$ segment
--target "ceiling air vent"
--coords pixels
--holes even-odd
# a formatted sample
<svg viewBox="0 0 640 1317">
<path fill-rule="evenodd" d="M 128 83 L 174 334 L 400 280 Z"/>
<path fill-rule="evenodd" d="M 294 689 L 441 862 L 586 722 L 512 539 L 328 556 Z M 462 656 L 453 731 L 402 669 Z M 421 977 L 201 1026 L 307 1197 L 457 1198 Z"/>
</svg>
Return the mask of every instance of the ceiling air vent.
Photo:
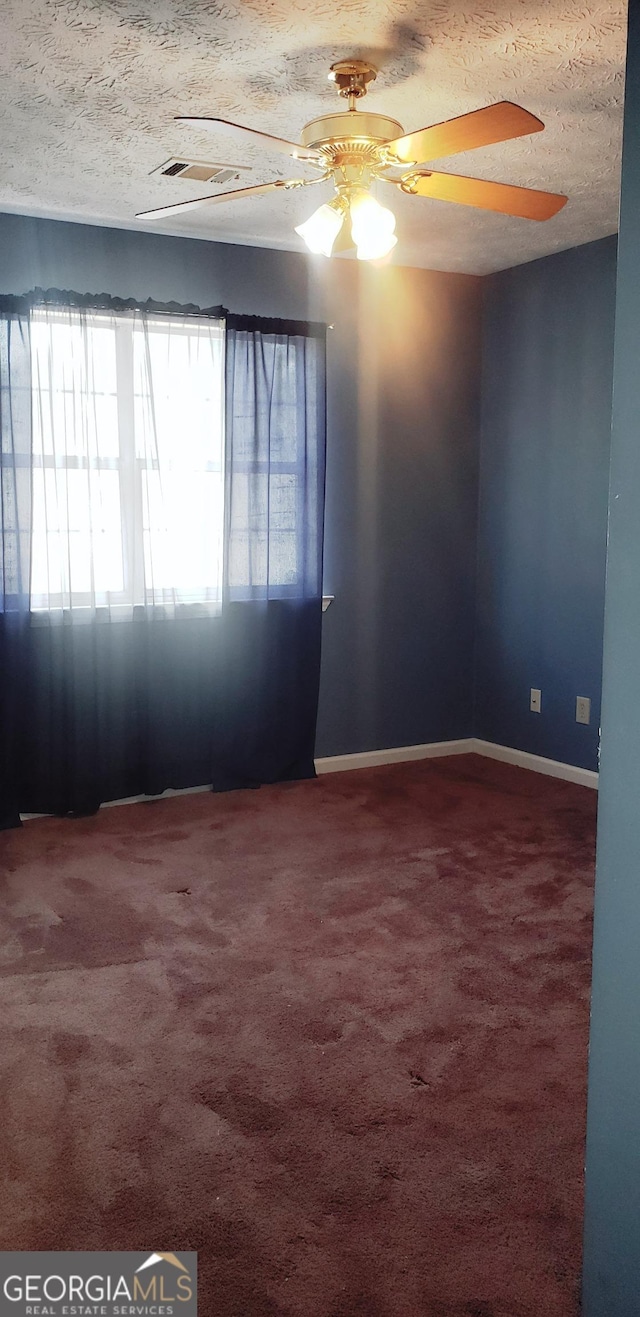
<svg viewBox="0 0 640 1317">
<path fill-rule="evenodd" d="M 243 173 L 249 172 L 247 167 L 172 158 L 150 172 L 153 174 L 158 173 L 166 177 L 173 177 L 219 184 L 225 184 L 234 179 L 239 179 Z"/>
<path fill-rule="evenodd" d="M 182 172 L 188 168 L 188 162 L 175 161 L 167 167 L 161 170 L 162 173 L 167 176 L 173 176 Z"/>
</svg>

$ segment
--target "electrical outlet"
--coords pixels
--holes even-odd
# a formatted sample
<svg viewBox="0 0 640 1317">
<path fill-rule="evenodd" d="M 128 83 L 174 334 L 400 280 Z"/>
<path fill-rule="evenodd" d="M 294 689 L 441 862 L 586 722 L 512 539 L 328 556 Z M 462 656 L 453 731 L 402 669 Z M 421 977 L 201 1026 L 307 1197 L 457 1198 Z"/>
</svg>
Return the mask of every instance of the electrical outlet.
<svg viewBox="0 0 640 1317">
<path fill-rule="evenodd" d="M 531 688 L 530 693 L 530 712 L 541 713 L 541 689 Z"/>
<path fill-rule="evenodd" d="M 576 722 L 587 725 L 590 723 L 591 709 L 591 702 L 589 697 L 582 697 L 578 696 L 576 699 Z"/>
</svg>

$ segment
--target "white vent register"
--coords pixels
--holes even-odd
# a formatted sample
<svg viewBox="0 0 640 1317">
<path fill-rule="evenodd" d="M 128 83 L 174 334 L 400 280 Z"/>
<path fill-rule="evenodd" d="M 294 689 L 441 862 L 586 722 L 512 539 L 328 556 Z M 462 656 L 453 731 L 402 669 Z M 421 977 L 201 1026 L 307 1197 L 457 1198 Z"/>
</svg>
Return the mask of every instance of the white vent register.
<svg viewBox="0 0 640 1317">
<path fill-rule="evenodd" d="M 183 157 L 173 157 L 152 170 L 150 174 L 160 174 L 164 176 L 212 183 L 220 185 L 239 179 L 250 171 L 248 167 L 217 163 L 188 160 Z"/>
</svg>

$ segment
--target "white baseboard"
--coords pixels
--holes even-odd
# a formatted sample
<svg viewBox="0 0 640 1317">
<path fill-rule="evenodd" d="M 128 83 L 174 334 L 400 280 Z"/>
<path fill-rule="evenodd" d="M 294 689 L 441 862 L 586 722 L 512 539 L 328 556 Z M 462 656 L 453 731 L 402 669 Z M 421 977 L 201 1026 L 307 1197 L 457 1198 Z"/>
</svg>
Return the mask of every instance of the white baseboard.
<svg viewBox="0 0 640 1317">
<path fill-rule="evenodd" d="M 441 757 L 474 752 L 475 744 L 470 737 L 458 740 L 444 741 L 383 749 L 316 759 L 315 764 L 317 774 L 338 772 L 435 757 Z"/>
<path fill-rule="evenodd" d="M 455 740 L 419 744 L 316 759 L 316 772 L 320 774 L 347 771 L 436 757 L 474 753 L 543 774 L 595 789 L 598 787 L 598 773 L 593 771 L 512 748 L 471 737 Z"/>
<path fill-rule="evenodd" d="M 515 765 L 529 770 L 568 781 L 597 790 L 599 776 L 597 772 L 569 764 L 561 761 L 557 761 L 527 752 L 474 738 L 471 751 L 490 758 Z"/>
<path fill-rule="evenodd" d="M 598 790 L 598 773 L 565 763 L 475 738 L 461 739 L 390 748 L 316 759 L 315 766 L 318 775 L 336 772 L 348 771 L 431 758 L 473 753 Z M 179 789 L 168 788 L 162 794 L 154 796 L 141 795 L 102 803 L 101 808 L 159 800 L 168 797 L 197 793 L 212 790 L 209 785 Z M 45 817 L 39 814 L 20 814 L 23 820 Z"/>
<path fill-rule="evenodd" d="M 211 784 L 206 785 L 175 789 L 173 788 L 167 788 L 163 792 L 156 795 L 147 795 L 143 794 L 126 798 L 108 801 L 101 803 L 100 809 L 109 808 L 114 806 L 153 802 L 175 796 L 180 796 L 208 792 L 212 790 Z"/>
<path fill-rule="evenodd" d="M 212 791 L 211 784 L 180 789 L 168 788 L 156 795 L 148 795 L 142 794 L 130 797 L 111 800 L 102 802 L 99 808 L 104 809 L 124 805 L 153 802 L 174 796 L 179 796 Z M 24 821 L 55 816 L 38 813 L 20 813 L 20 819 Z"/>
</svg>

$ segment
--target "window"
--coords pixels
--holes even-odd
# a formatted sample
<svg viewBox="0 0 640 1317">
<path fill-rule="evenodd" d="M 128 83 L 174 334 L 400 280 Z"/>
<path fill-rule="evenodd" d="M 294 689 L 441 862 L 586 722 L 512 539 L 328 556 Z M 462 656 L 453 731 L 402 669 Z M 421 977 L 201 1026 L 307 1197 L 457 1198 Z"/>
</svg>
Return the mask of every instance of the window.
<svg viewBox="0 0 640 1317">
<path fill-rule="evenodd" d="M 206 318 L 180 318 L 45 307 L 31 311 L 33 478 L 30 597 L 33 611 L 105 606 L 126 613 L 137 605 L 192 605 L 210 612 L 220 607 L 222 592 L 224 482 L 224 323 Z"/>
</svg>

